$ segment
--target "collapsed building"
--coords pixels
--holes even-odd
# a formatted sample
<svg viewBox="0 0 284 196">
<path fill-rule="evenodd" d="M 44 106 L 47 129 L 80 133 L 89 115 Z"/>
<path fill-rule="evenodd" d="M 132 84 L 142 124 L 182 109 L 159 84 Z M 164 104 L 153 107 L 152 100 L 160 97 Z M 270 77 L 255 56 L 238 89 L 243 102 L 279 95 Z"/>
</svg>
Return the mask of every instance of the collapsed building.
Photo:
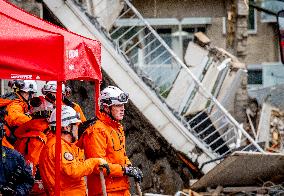
<svg viewBox="0 0 284 196">
<path fill-rule="evenodd" d="M 257 132 L 257 122 L 263 122 L 256 117 L 260 113 L 253 108 L 253 102 L 249 105 L 247 91 L 247 68 L 237 57 L 213 44 L 205 35 L 199 32 L 194 34 L 195 40 L 187 43 L 184 55 L 177 55 L 150 24 L 151 20 L 146 20 L 129 1 L 116 1 L 109 6 L 110 1 L 78 1 L 44 0 L 43 3 L 11 1 L 18 5 L 57 24 L 77 33 L 102 42 L 102 68 L 104 72 L 104 85 L 113 84 L 130 93 L 131 102 L 127 108 L 125 122 L 128 154 L 133 163 L 143 169 L 145 177 L 142 187 L 143 191 L 151 193 L 172 194 L 190 186 L 190 179 L 199 177 L 211 171 L 225 157 L 237 150 L 248 151 L 257 151 L 264 153 L 263 147 L 257 137 L 257 133 L 261 137 L 262 130 Z M 82 107 L 89 118 L 93 116 L 93 84 L 88 82 L 70 81 L 73 92 L 74 98 Z M 247 38 L 241 31 L 237 45 L 239 53 L 243 54 L 242 45 Z M 277 114 L 277 120 L 272 120 L 272 130 L 276 127 L 281 127 L 281 114 Z M 279 137 L 273 136 L 275 131 L 272 132 L 272 141 L 279 146 Z M 246 19 L 245 14 L 239 13 L 239 22 Z M 178 40 L 182 38 L 182 31 L 176 34 Z M 245 6 L 240 0 L 240 6 Z M 267 147 L 272 147 L 269 143 Z"/>
</svg>

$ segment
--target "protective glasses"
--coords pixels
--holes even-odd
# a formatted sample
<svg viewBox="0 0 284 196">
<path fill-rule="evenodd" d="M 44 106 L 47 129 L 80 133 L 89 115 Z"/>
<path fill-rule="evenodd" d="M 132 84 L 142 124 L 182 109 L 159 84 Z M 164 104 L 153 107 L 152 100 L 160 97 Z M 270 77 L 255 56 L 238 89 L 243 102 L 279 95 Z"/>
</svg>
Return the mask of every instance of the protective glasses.
<svg viewBox="0 0 284 196">
<path fill-rule="evenodd" d="M 129 98 L 129 94 L 127 93 L 122 93 L 117 97 L 112 97 L 109 99 L 114 100 L 118 100 L 120 102 L 127 102 Z"/>
</svg>

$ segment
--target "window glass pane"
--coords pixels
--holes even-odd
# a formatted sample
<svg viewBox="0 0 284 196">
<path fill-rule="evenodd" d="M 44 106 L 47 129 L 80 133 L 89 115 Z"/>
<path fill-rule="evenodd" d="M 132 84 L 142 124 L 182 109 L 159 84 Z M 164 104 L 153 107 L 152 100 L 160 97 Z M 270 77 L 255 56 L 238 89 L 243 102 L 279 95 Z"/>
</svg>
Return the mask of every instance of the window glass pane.
<svg viewBox="0 0 284 196">
<path fill-rule="evenodd" d="M 256 23 L 255 18 L 255 10 L 251 5 L 249 8 L 248 23 L 248 30 L 255 30 L 255 21 Z M 253 0 L 249 0 L 250 3 L 252 3 L 255 1 Z"/>
<path fill-rule="evenodd" d="M 197 30 L 197 32 L 201 32 L 205 33 L 206 32 L 206 28 L 204 27 L 198 27 Z"/>
<path fill-rule="evenodd" d="M 262 70 L 248 70 L 248 84 L 261 84 L 263 83 L 262 76 Z"/>
<path fill-rule="evenodd" d="M 148 64 L 171 64 L 171 55 L 161 43 L 158 39 L 157 40 L 153 34 L 152 34 L 146 38 L 146 47 L 147 45 L 145 52 L 145 63 Z M 158 29 L 156 30 L 161 37 L 166 43 L 170 48 L 172 48 L 171 29 Z"/>
<path fill-rule="evenodd" d="M 263 2 L 262 0 L 260 6 L 275 13 L 278 13 L 279 11 L 284 9 L 284 2 L 281 0 L 264 0 Z M 263 12 L 261 12 L 261 21 L 264 22 L 276 22 L 276 17 L 270 14 Z"/>
</svg>

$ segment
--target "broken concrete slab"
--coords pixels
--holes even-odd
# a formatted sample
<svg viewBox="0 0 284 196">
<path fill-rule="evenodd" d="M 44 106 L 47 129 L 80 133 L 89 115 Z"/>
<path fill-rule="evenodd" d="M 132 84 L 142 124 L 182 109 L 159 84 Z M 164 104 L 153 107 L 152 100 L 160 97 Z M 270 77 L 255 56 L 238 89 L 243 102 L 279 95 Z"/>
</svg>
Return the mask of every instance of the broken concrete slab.
<svg viewBox="0 0 284 196">
<path fill-rule="evenodd" d="M 200 45 L 202 46 L 209 45 L 211 41 L 205 34 L 201 32 L 198 32 L 194 34 L 194 36 L 196 40 L 199 44 Z"/>
<path fill-rule="evenodd" d="M 195 86 L 194 80 L 190 77 L 188 77 L 189 74 L 183 69 L 181 69 L 166 100 L 167 103 L 175 110 L 181 113 L 183 109 Z M 185 60 L 191 71 L 196 77 L 200 79 L 203 78 L 204 71 L 208 65 L 209 61 L 210 60 L 208 56 L 209 52 L 203 48 L 192 42 L 190 42 L 187 49 L 185 56 Z"/>
<path fill-rule="evenodd" d="M 190 187 L 194 191 L 202 189 L 207 187 L 228 186 L 248 186 L 253 185 L 264 182 L 268 180 L 277 175 L 284 175 L 284 154 L 274 154 L 270 153 L 264 154 L 256 152 L 236 152 L 226 158 L 219 164 L 205 175 L 199 180 Z"/>
<path fill-rule="evenodd" d="M 271 112 L 273 107 L 269 104 L 268 103 L 264 103 L 262 106 L 261 115 L 260 114 L 260 119 L 257 132 L 257 140 L 260 142 L 265 142 L 265 146 L 266 148 L 268 147 L 268 143 L 270 139 L 269 138 L 270 120 Z"/>
<path fill-rule="evenodd" d="M 279 109 L 284 111 L 284 101 L 283 103 L 284 95 L 284 85 L 282 84 L 280 85 L 276 85 L 271 87 L 267 87 L 249 90 L 248 93 L 251 98 L 255 98 L 261 106 L 264 102 L 268 103 L 273 106 L 279 108 Z"/>
<path fill-rule="evenodd" d="M 189 67 L 197 67 L 195 66 L 201 67 L 202 71 L 203 69 L 203 68 L 206 64 L 208 60 L 208 57 L 209 51 L 201 47 L 193 42 L 189 42 L 184 58 L 186 63 Z"/>
</svg>

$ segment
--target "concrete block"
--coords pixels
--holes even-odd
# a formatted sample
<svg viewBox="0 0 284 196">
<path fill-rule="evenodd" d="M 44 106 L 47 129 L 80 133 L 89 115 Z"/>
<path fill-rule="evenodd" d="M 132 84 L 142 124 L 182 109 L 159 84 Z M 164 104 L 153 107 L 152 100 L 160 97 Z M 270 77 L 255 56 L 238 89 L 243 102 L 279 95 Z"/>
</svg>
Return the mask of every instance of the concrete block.
<svg viewBox="0 0 284 196">
<path fill-rule="evenodd" d="M 189 42 L 185 55 L 184 59 L 186 64 L 191 67 L 198 66 L 202 66 L 204 63 L 204 58 L 207 58 L 209 52 L 203 48 L 192 42 Z"/>
<path fill-rule="evenodd" d="M 198 32 L 194 34 L 194 36 L 197 42 L 198 43 L 202 46 L 204 46 L 210 44 L 211 40 L 203 33 L 202 32 Z"/>
<path fill-rule="evenodd" d="M 214 63 L 212 63 L 206 72 L 204 77 L 202 81 L 201 82 L 203 86 L 208 90 L 206 91 L 212 92 L 212 91 L 217 79 L 219 71 L 217 68 L 217 65 Z M 197 112 L 202 111 L 207 106 L 208 98 L 207 98 L 200 92 L 198 92 L 194 97 L 185 115 L 193 114 Z"/>
<path fill-rule="evenodd" d="M 260 118 L 257 133 L 258 137 L 258 141 L 260 142 L 264 142 L 266 143 L 266 147 L 268 147 L 268 143 L 270 140 L 270 119 L 273 107 L 270 104 L 264 103 L 263 102 Z"/>
<path fill-rule="evenodd" d="M 174 84 L 173 85 L 172 89 L 166 99 L 166 101 L 169 106 L 177 111 L 179 110 L 180 106 L 183 101 L 184 98 L 187 97 L 187 92 L 190 91 L 191 91 L 190 88 L 193 84 L 194 85 L 193 81 L 189 76 L 188 78 L 188 73 L 183 69 L 182 69 L 179 74 Z"/>
</svg>

